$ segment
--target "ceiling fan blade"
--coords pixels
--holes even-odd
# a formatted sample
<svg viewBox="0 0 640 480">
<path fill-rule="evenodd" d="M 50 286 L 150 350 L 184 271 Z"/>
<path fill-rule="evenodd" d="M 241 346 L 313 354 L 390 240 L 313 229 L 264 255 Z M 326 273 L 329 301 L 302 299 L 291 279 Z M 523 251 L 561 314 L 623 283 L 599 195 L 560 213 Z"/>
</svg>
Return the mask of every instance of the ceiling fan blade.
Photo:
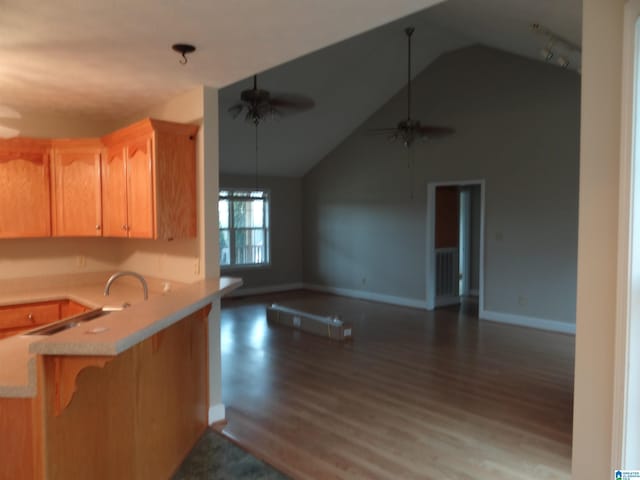
<svg viewBox="0 0 640 480">
<path fill-rule="evenodd" d="M 315 102 L 310 98 L 302 95 L 290 94 L 280 94 L 280 95 L 272 97 L 269 102 L 271 106 L 281 109 L 299 112 L 309 110 L 315 106 Z"/>
<path fill-rule="evenodd" d="M 244 108 L 244 104 L 236 104 L 227 110 L 231 115 L 234 119 L 238 117 Z"/>
<path fill-rule="evenodd" d="M 455 133 L 455 129 L 450 127 L 430 126 L 421 126 L 419 129 L 421 136 L 429 138 L 441 138 Z"/>
<path fill-rule="evenodd" d="M 12 138 L 18 136 L 20 132 L 19 130 L 13 128 L 7 127 L 0 125 L 0 138 L 5 139 Z"/>
<path fill-rule="evenodd" d="M 366 132 L 367 135 L 389 135 L 394 134 L 397 130 L 398 129 L 394 127 L 392 128 L 386 128 L 368 129 Z"/>
</svg>

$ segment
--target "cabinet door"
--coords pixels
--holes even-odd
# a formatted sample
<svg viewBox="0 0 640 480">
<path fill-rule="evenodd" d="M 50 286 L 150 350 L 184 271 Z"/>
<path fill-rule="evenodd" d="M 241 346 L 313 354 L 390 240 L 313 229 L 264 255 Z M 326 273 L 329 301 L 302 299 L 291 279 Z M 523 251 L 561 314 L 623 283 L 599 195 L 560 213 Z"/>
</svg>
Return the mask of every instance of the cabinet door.
<svg viewBox="0 0 640 480">
<path fill-rule="evenodd" d="M 100 147 L 92 148 L 75 148 L 72 144 L 61 148 L 56 148 L 54 152 L 52 178 L 52 185 L 53 219 L 52 223 L 54 236 L 101 236 L 101 214 Z"/>
<path fill-rule="evenodd" d="M 156 206 L 156 233 L 158 239 L 169 240 L 180 238 L 195 238 L 197 229 L 196 208 L 196 153 L 195 130 L 193 126 L 191 135 L 182 128 L 173 130 L 165 127 L 156 134 L 155 170 Z"/>
<path fill-rule="evenodd" d="M 153 168 L 153 135 L 147 135 L 128 143 L 126 147 L 127 167 L 127 204 L 129 236 L 136 238 L 155 238 L 155 224 L 154 220 L 155 214 Z"/>
<path fill-rule="evenodd" d="M 28 153 L 0 148 L 0 238 L 46 237 L 51 235 L 50 202 L 49 177 L 49 155 L 45 151 Z"/>
<path fill-rule="evenodd" d="M 127 216 L 127 174 L 125 156 L 126 154 L 124 146 L 115 146 L 107 149 L 102 162 L 102 209 L 103 235 L 111 237 L 125 237 L 128 235 Z"/>
</svg>

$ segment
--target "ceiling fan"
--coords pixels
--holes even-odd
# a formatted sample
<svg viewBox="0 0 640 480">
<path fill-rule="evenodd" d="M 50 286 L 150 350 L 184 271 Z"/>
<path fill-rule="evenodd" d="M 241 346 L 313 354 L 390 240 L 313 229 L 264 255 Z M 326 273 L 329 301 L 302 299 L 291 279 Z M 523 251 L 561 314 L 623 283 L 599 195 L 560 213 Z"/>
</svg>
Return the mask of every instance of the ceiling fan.
<svg viewBox="0 0 640 480">
<path fill-rule="evenodd" d="M 0 105 L 0 119 L 20 119 L 21 117 L 20 113 L 9 107 L 5 105 Z M 18 129 L 7 126 L 0 124 L 0 139 L 6 139 L 11 138 L 17 136 L 20 132 Z"/>
<path fill-rule="evenodd" d="M 253 88 L 244 90 L 241 93 L 240 102 L 228 109 L 233 118 L 237 118 L 241 113 L 245 114 L 244 119 L 248 122 L 257 125 L 264 120 L 268 118 L 281 117 L 308 110 L 314 107 L 315 104 L 313 100 L 305 96 L 292 94 L 280 94 L 273 97 L 269 91 L 258 88 L 257 81 L 257 75 L 253 75 Z"/>
<path fill-rule="evenodd" d="M 258 128 L 259 124 L 268 119 L 281 117 L 305 111 L 314 107 L 315 103 L 312 99 L 301 95 L 289 94 L 280 94 L 273 96 L 269 91 L 258 88 L 257 79 L 257 75 L 253 75 L 253 88 L 244 90 L 241 93 L 240 102 L 229 108 L 228 111 L 234 119 L 244 113 L 244 120 L 248 123 L 254 124 L 255 130 L 255 175 L 256 189 L 258 186 L 258 159 L 259 155 L 258 142 Z"/>
<path fill-rule="evenodd" d="M 411 71 L 411 39 L 415 30 L 414 27 L 407 27 L 405 31 L 408 41 L 408 71 L 407 94 L 407 117 L 398 123 L 396 127 L 390 128 L 373 129 L 369 132 L 373 134 L 387 135 L 391 141 L 401 140 L 404 146 L 408 148 L 413 144 L 416 139 L 427 139 L 438 138 L 453 134 L 455 130 L 449 127 L 421 125 L 420 121 L 411 117 L 412 88 Z"/>
</svg>

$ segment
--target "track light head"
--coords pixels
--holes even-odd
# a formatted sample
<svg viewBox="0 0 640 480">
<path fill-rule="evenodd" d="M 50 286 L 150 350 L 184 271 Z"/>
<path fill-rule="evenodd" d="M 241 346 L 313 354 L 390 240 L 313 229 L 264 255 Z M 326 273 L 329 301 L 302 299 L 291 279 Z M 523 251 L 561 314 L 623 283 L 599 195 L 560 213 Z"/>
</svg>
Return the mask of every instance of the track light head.
<svg viewBox="0 0 640 480">
<path fill-rule="evenodd" d="M 540 50 L 540 54 L 544 60 L 548 62 L 552 60 L 554 56 L 554 53 L 551 47 L 546 47 Z"/>
</svg>

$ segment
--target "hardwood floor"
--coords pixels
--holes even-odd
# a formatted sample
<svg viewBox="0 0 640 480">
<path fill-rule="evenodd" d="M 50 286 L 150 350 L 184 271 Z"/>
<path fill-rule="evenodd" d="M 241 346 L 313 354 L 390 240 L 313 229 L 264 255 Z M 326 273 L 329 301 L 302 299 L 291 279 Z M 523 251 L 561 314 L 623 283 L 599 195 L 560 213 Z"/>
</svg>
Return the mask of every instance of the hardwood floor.
<svg viewBox="0 0 640 480">
<path fill-rule="evenodd" d="M 296 479 L 382 479 L 515 480 L 570 479 L 574 337 L 478 320 L 473 306 L 428 312 L 308 292 L 296 292 L 223 302 L 222 317 L 223 399 L 227 407 L 228 422 L 222 430 L 223 434 L 284 473 Z M 321 314 L 337 314 L 354 325 L 353 343 L 340 343 L 282 327 L 267 327 L 264 306 L 273 302 Z"/>
</svg>

